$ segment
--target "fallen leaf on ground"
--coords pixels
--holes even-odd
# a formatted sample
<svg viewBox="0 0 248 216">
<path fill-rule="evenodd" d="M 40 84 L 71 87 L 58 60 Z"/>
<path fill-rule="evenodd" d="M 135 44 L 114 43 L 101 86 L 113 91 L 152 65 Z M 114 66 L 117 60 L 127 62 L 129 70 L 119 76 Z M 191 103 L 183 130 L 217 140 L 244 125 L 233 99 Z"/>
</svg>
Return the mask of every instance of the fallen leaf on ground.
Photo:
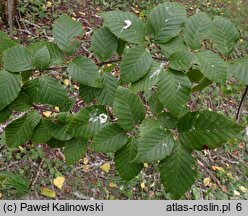
<svg viewBox="0 0 248 216">
<path fill-rule="evenodd" d="M 222 167 L 216 166 L 212 166 L 212 169 L 215 171 L 219 171 L 224 172 L 224 169 Z"/>
<path fill-rule="evenodd" d="M 204 178 L 203 182 L 204 186 L 209 186 L 211 181 L 211 179 L 209 178 Z"/>
<path fill-rule="evenodd" d="M 234 196 L 240 196 L 240 192 L 239 192 L 236 190 L 233 191 Z"/>
<path fill-rule="evenodd" d="M 245 193 L 248 192 L 248 189 L 246 187 L 242 186 L 240 186 L 239 189 L 243 192 Z"/>
<path fill-rule="evenodd" d="M 101 171 L 102 170 L 106 173 L 108 173 L 110 169 L 110 167 L 111 167 L 109 163 L 105 163 L 101 166 L 100 167 Z"/>
<path fill-rule="evenodd" d="M 86 157 L 84 157 L 83 160 L 83 164 L 86 165 L 89 163 L 89 159 Z"/>
<path fill-rule="evenodd" d="M 63 185 L 65 181 L 65 178 L 62 176 L 58 177 L 53 180 L 53 183 L 57 188 L 62 189 Z"/>
<path fill-rule="evenodd" d="M 42 113 L 45 117 L 50 117 L 52 113 L 51 111 L 46 111 Z"/>
<path fill-rule="evenodd" d="M 140 185 L 143 190 L 145 187 L 145 183 L 143 181 Z"/>
<path fill-rule="evenodd" d="M 53 191 L 47 188 L 43 188 L 42 187 L 41 192 L 40 194 L 46 196 L 46 197 L 55 198 L 56 197 L 56 193 Z"/>
<path fill-rule="evenodd" d="M 112 182 L 110 182 L 109 185 L 110 188 L 118 188 L 116 184 Z"/>
<path fill-rule="evenodd" d="M 144 163 L 144 167 L 147 168 L 148 168 L 148 164 L 146 163 Z"/>
</svg>

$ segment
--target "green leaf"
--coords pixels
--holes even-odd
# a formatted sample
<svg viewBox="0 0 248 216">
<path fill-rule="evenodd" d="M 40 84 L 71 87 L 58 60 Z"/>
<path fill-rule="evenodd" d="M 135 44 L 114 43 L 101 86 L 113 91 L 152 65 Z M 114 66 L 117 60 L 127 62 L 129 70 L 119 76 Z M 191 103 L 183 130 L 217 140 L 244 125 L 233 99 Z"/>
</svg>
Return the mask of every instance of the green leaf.
<svg viewBox="0 0 248 216">
<path fill-rule="evenodd" d="M 164 186 L 166 192 L 167 192 L 171 193 L 172 199 L 180 199 L 184 194 L 186 192 L 190 189 L 192 185 L 195 181 L 197 176 L 196 161 L 191 155 L 191 152 L 189 151 L 179 144 L 177 144 L 174 149 L 171 155 L 161 162 L 160 165 L 159 172 L 160 170 L 160 177 Z"/>
<path fill-rule="evenodd" d="M 213 21 L 211 38 L 213 42 L 214 47 L 216 47 L 221 53 L 225 55 L 229 55 L 234 49 L 240 37 L 239 33 L 236 27 L 232 22 L 225 18 L 218 16 L 216 16 Z"/>
<path fill-rule="evenodd" d="M 177 128 L 178 118 L 171 114 L 171 113 L 168 112 L 165 112 L 161 113 L 158 117 L 158 118 L 160 122 L 161 126 L 167 129 L 175 129 Z"/>
<path fill-rule="evenodd" d="M 101 14 L 104 19 L 104 25 L 110 29 L 110 30 L 116 37 L 121 39 L 130 43 L 139 44 L 143 44 L 145 35 L 145 28 L 143 22 L 137 17 L 133 14 L 129 12 L 113 11 L 109 11 L 111 12 L 105 12 Z M 128 22 L 126 21 L 131 22 L 131 26 L 127 27 L 128 25 L 124 22 Z"/>
<path fill-rule="evenodd" d="M 206 146 L 209 148 L 215 148 L 219 146 L 225 142 L 230 138 L 235 137 L 238 133 L 242 131 L 242 127 L 221 114 L 205 110 L 206 111 L 188 113 L 181 118 L 180 118 L 178 123 L 178 127 L 180 134 L 180 139 L 182 144 L 187 148 L 191 150 L 202 150 Z"/>
<path fill-rule="evenodd" d="M 161 160 L 167 157 L 171 152 L 174 146 L 174 140 L 172 134 L 164 129 L 160 128 L 156 128 L 151 130 L 145 134 L 143 136 L 140 140 L 138 146 L 138 152 L 135 161 L 144 162 L 149 162 Z"/>
<path fill-rule="evenodd" d="M 118 45 L 118 38 L 116 38 L 114 34 L 113 35 L 107 27 L 102 27 L 94 32 L 92 39 L 92 49 L 94 53 L 100 60 L 104 61 L 110 58 L 113 54 L 116 49 L 117 49 Z"/>
<path fill-rule="evenodd" d="M 101 92 L 101 89 L 100 88 L 96 88 L 82 85 L 80 85 L 79 90 L 79 94 L 81 98 L 82 98 L 85 103 L 89 103 L 91 102 L 99 96 Z"/>
<path fill-rule="evenodd" d="M 45 119 L 41 119 L 41 120 L 37 126 L 35 127 L 34 132 L 31 138 L 32 143 L 35 144 L 45 143 L 51 139 L 52 137 L 52 135 L 51 135 L 47 126 L 46 120 Z"/>
<path fill-rule="evenodd" d="M 82 138 L 86 139 L 94 137 L 95 134 L 108 123 L 108 118 L 109 118 L 104 107 L 96 105 L 92 105 L 84 108 L 79 111 L 69 124 L 67 129 L 66 132 L 67 133 L 77 138 Z M 101 119 L 104 115 L 106 118 L 105 120 Z"/>
<path fill-rule="evenodd" d="M 49 66 L 50 62 L 50 53 L 47 47 L 48 46 L 44 46 L 38 50 L 34 55 L 33 60 L 33 66 L 40 70 L 46 69 Z"/>
<path fill-rule="evenodd" d="M 132 93 L 128 90 L 120 86 L 117 89 L 116 95 L 114 100 L 113 109 L 114 112 L 118 119 L 117 122 L 124 130 L 130 130 L 137 124 L 143 120 L 145 116 L 145 110 L 143 104 L 137 95 L 136 95 Z"/>
<path fill-rule="evenodd" d="M 106 153 L 110 152 L 114 152 L 120 149 L 128 142 L 128 138 L 125 134 L 125 131 L 116 124 L 111 124 L 104 127 L 97 133 L 92 142 L 92 145 L 93 149 L 99 152 L 103 152 Z"/>
<path fill-rule="evenodd" d="M 137 140 L 133 139 L 127 143 L 125 146 L 116 152 L 114 160 L 116 168 L 119 174 L 124 180 L 128 181 L 132 179 L 139 174 L 143 167 L 143 165 L 142 163 L 138 163 L 132 162 L 135 157 L 137 153 L 137 148 L 138 144 Z"/>
<path fill-rule="evenodd" d="M 158 97 L 158 95 L 156 91 L 152 91 L 148 99 L 148 104 L 152 113 L 154 114 L 152 115 L 156 115 L 160 113 L 163 109 L 164 108 Z"/>
<path fill-rule="evenodd" d="M 8 146 L 12 148 L 15 147 L 19 146 L 27 142 L 31 137 L 33 133 L 34 129 L 38 124 L 40 120 L 40 116 L 38 112 L 34 111 L 33 111 L 29 113 L 28 114 L 13 121 L 7 126 L 5 130 L 6 138 L 6 142 Z"/>
<path fill-rule="evenodd" d="M 161 127 L 160 122 L 155 118 L 146 118 L 148 119 L 144 119 L 141 124 L 139 128 L 139 137 L 141 138 L 149 132 L 154 129 L 156 129 L 160 127 Z"/>
<path fill-rule="evenodd" d="M 21 89 L 21 76 L 22 75 L 18 74 L 11 73 L 5 70 L 0 70 L 0 110 L 4 109 L 7 106 L 18 97 L 19 93 Z"/>
<path fill-rule="evenodd" d="M 23 112 L 29 110 L 32 106 L 32 101 L 30 97 L 28 95 L 21 91 L 18 97 L 10 104 L 10 108 L 13 110 L 17 111 L 18 112 Z"/>
<path fill-rule="evenodd" d="M 24 47 L 20 45 L 16 45 L 4 51 L 3 56 L 4 68 L 9 71 L 14 72 L 19 72 L 31 70 L 33 68 L 32 65 L 32 58 L 30 53 L 27 48 Z"/>
<path fill-rule="evenodd" d="M 80 23 L 75 21 L 70 17 L 65 15 L 61 15 L 55 22 L 53 26 L 53 36 L 56 43 L 61 50 L 66 53 L 70 55 L 74 53 L 76 51 L 80 44 L 80 38 L 81 38 L 83 34 L 82 27 Z"/>
<path fill-rule="evenodd" d="M 49 132 L 52 136 L 54 138 L 61 141 L 67 141 L 73 138 L 72 137 L 72 136 L 66 133 L 66 132 L 68 125 L 63 122 L 57 121 L 53 121 L 49 120 L 51 121 L 46 121 L 47 129 L 48 127 Z"/>
<path fill-rule="evenodd" d="M 38 86 L 36 86 L 36 95 L 35 101 L 40 103 L 54 105 L 54 106 L 63 107 L 65 103 L 68 99 L 68 95 L 66 90 L 64 86 L 61 83 L 54 79 L 46 75 L 41 77 L 40 77 L 38 82 Z"/>
<path fill-rule="evenodd" d="M 191 88 L 191 84 L 187 76 L 181 72 L 174 71 L 170 69 L 167 70 L 160 74 L 160 79 L 158 83 L 158 96 L 161 102 L 171 113 L 175 115 L 179 115 L 182 110 L 183 110 L 185 105 L 189 99 L 190 97 Z"/>
<path fill-rule="evenodd" d="M 159 79 L 159 75 L 164 69 L 165 63 L 163 63 L 153 62 L 151 67 L 147 74 L 142 78 L 136 82 L 132 83 L 129 89 L 131 91 L 135 93 L 137 93 L 143 91 L 147 94 L 149 94 L 154 86 L 156 85 Z"/>
<path fill-rule="evenodd" d="M 4 32 L 0 31 L 0 67 L 2 64 L 2 55 L 4 51 L 16 45 L 18 44 L 14 41 L 8 38 L 7 34 Z"/>
<path fill-rule="evenodd" d="M 234 63 L 237 63 L 235 64 L 234 64 L 233 68 L 234 74 L 233 72 L 234 77 L 242 83 L 246 85 L 248 85 L 248 58 L 246 57 L 241 59 L 240 59 Z"/>
<path fill-rule="evenodd" d="M 148 28 L 154 38 L 155 42 L 158 43 L 165 43 L 167 42 L 179 34 L 185 21 L 186 21 L 186 8 L 181 5 L 177 3 L 166 2 L 166 3 L 161 4 L 152 9 L 148 18 Z"/>
<path fill-rule="evenodd" d="M 57 45 L 51 42 L 50 42 L 40 41 L 42 42 L 38 42 L 31 44 L 28 48 L 28 49 L 32 55 L 33 56 L 42 48 L 45 46 L 46 46 L 49 52 L 50 58 L 50 65 L 57 65 L 63 63 L 64 59 L 64 56 L 62 52 L 58 47 Z"/>
<path fill-rule="evenodd" d="M 124 56 L 120 66 L 121 72 L 121 82 L 126 84 L 132 82 L 134 82 L 138 80 L 143 77 L 147 73 L 150 68 L 152 64 L 152 59 L 151 55 L 145 48 L 141 47 L 138 46 L 131 49 L 127 51 L 127 52 Z"/>
<path fill-rule="evenodd" d="M 125 51 L 126 45 L 126 41 L 124 41 L 120 39 L 118 39 L 118 46 L 116 50 L 116 51 L 120 57 L 121 55 L 122 57 L 123 52 Z"/>
<path fill-rule="evenodd" d="M 205 77 L 203 77 L 197 85 L 192 88 L 192 92 L 201 91 L 202 90 L 208 86 L 212 83 L 212 81 Z"/>
<path fill-rule="evenodd" d="M 198 82 L 202 80 L 204 76 L 203 75 L 199 69 L 194 69 L 190 70 L 187 74 L 187 75 L 189 78 L 191 82 Z"/>
<path fill-rule="evenodd" d="M 184 30 L 184 39 L 186 43 L 190 48 L 194 49 L 198 49 L 201 47 L 201 43 L 203 39 L 207 39 L 209 35 L 211 32 L 211 26 L 212 22 L 208 15 L 206 13 L 202 12 L 201 12 L 194 15 L 187 19 Z"/>
<path fill-rule="evenodd" d="M 225 61 L 218 55 L 209 50 L 205 50 L 198 53 L 199 65 L 200 63 L 199 68 L 200 70 L 204 75 L 206 77 L 210 80 L 211 80 L 217 83 L 223 83 L 226 81 L 227 75 L 227 65 Z"/>
<path fill-rule="evenodd" d="M 185 72 L 189 71 L 189 70 L 193 65 L 193 64 L 197 63 L 197 59 L 195 55 L 192 53 L 188 51 L 176 51 L 178 52 L 174 52 L 171 56 L 170 54 L 169 61 L 169 67 L 174 70 L 181 71 L 185 71 Z"/>
<path fill-rule="evenodd" d="M 50 140 L 45 143 L 51 148 L 63 148 L 65 146 L 65 142 L 60 140 L 54 139 L 56 138 L 51 138 Z"/>
<path fill-rule="evenodd" d="M 8 108 L 10 107 L 5 107 L 4 109 L 0 111 L 0 123 L 4 122 L 4 121 L 8 120 L 12 113 L 10 109 Z"/>
<path fill-rule="evenodd" d="M 102 88 L 100 93 L 97 98 L 99 104 L 104 105 L 108 105 L 112 106 L 113 104 L 113 103 L 117 89 L 118 85 L 118 81 L 117 80 L 113 75 L 106 73 L 105 72 L 102 76 L 102 82 L 103 88 Z"/>
<path fill-rule="evenodd" d="M 86 151 L 87 145 L 87 141 L 83 139 L 74 139 L 67 141 L 65 144 L 64 152 L 65 156 L 65 160 L 68 165 L 74 164 L 76 162 L 82 158 Z"/>
<path fill-rule="evenodd" d="M 160 49 L 161 47 L 161 53 L 166 56 L 165 57 L 169 58 L 174 52 L 187 50 L 187 48 L 183 39 L 184 38 L 177 36 L 179 37 L 176 37 L 167 42 L 168 43 L 163 44 L 159 44 Z"/>
<path fill-rule="evenodd" d="M 93 61 L 89 60 L 87 57 L 83 56 L 77 56 L 77 57 L 73 59 L 73 60 L 69 65 L 68 70 L 67 68 L 68 73 L 72 76 L 72 78 L 78 82 L 83 85 L 97 88 L 101 88 L 102 86 L 100 77 L 96 66 Z"/>
</svg>

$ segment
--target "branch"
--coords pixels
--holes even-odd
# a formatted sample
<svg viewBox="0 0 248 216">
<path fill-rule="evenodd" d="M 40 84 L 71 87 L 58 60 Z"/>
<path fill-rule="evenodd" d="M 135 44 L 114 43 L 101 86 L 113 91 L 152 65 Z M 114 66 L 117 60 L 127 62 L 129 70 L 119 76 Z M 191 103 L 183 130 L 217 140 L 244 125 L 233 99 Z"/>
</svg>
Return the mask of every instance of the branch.
<svg viewBox="0 0 248 216">
<path fill-rule="evenodd" d="M 41 111 L 42 112 L 46 111 L 50 111 L 54 113 L 61 113 L 55 109 L 54 109 L 47 107 L 46 107 L 43 105 L 32 104 L 33 107 L 37 110 Z"/>
<path fill-rule="evenodd" d="M 247 85 L 241 99 L 238 109 L 236 116 L 236 122 L 239 123 L 240 122 L 240 118 L 242 113 L 242 110 L 244 105 L 245 99 L 247 95 L 248 91 L 248 85 Z"/>
</svg>

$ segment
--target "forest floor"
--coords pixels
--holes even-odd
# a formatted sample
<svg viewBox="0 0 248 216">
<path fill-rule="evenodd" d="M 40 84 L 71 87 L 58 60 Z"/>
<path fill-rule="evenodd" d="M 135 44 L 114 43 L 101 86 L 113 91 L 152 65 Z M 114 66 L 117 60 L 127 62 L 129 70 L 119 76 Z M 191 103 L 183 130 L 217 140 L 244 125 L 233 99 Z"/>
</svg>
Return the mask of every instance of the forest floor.
<svg viewBox="0 0 248 216">
<path fill-rule="evenodd" d="M 115 169 L 112 154 L 105 155 L 88 152 L 83 159 L 71 166 L 66 165 L 62 151 L 58 149 L 52 149 L 43 144 L 35 146 L 28 144 L 23 148 L 10 149 L 6 147 L 0 125 L 0 172 L 7 171 L 14 173 L 23 177 L 28 184 L 28 192 L 18 199 L 45 199 L 49 198 L 49 193 L 44 196 L 44 188 L 56 193 L 55 199 L 170 199 L 169 195 L 164 192 L 158 174 L 154 174 L 158 169 L 157 164 L 144 164 L 144 169 L 136 178 L 127 183 L 120 178 Z M 79 53 L 90 56 L 90 38 L 95 29 L 101 26 L 103 20 L 100 16 L 100 12 L 118 9 L 129 10 L 142 18 L 146 17 L 152 7 L 163 1 L 159 0 L 144 1 L 140 0 L 126 1 L 90 0 L 67 0 L 61 5 L 55 1 L 41 5 L 21 4 L 19 10 L 19 17 L 16 28 L 14 31 L 15 39 L 21 43 L 27 45 L 32 42 L 51 38 L 51 29 L 53 21 L 62 13 L 66 13 L 82 23 L 84 31 L 84 36 Z M 248 147 L 246 142 L 237 143 L 234 139 L 222 147 L 215 150 L 205 150 L 201 152 L 195 153 L 198 159 L 199 171 L 198 179 L 189 192 L 186 193 L 184 199 L 248 199 Z M 248 52 L 248 27 L 247 23 L 248 15 L 248 0 L 239 1 L 215 0 L 208 1 L 202 0 L 173 0 L 184 4 L 190 14 L 194 14 L 197 8 L 207 12 L 210 16 L 219 15 L 228 17 L 238 26 L 241 36 L 237 49 L 231 57 L 246 56 Z M 195 108 L 205 108 L 221 112 L 234 119 L 239 102 L 245 87 L 230 81 L 224 86 L 213 85 L 194 95 L 189 105 Z M 0 181 L 0 199 L 17 199 L 16 190 L 1 191 L 1 178 Z M 54 186 L 53 181 L 57 176 L 63 176 L 65 180 L 64 186 L 60 190 Z M 241 123 L 247 126 L 248 102 L 245 103 Z M 8 31 L 6 25 L 0 21 L 0 29 Z M 101 168 L 102 165 L 111 168 L 108 170 Z"/>
</svg>

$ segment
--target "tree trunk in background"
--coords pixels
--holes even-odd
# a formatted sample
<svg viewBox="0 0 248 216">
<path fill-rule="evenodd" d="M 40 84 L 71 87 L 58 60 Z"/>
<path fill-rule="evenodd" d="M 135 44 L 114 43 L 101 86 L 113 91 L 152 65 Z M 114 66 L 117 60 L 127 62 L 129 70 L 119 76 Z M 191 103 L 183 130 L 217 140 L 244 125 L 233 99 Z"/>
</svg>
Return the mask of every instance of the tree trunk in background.
<svg viewBox="0 0 248 216">
<path fill-rule="evenodd" d="M 10 36 L 11 37 L 13 37 L 13 26 L 15 22 L 15 18 L 17 14 L 17 10 L 18 0 L 0 0 L 0 10 L 3 21 L 9 26 Z"/>
</svg>

